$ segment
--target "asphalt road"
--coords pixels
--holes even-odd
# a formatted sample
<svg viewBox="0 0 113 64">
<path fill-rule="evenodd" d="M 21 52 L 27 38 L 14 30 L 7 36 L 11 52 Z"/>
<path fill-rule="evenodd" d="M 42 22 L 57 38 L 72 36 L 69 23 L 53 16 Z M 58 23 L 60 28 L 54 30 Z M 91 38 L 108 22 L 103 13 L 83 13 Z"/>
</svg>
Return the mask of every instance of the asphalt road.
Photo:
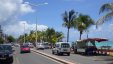
<svg viewBox="0 0 113 64">
<path fill-rule="evenodd" d="M 72 54 L 69 56 L 65 56 L 67 55 L 61 56 L 53 55 L 58 57 L 59 57 L 59 58 L 67 60 L 72 62 L 76 62 L 80 64 L 113 64 L 113 57 L 107 56 L 84 56 L 77 54 Z M 47 49 L 43 50 L 37 50 L 45 53 L 46 53 L 51 55 L 52 53 L 51 54 L 51 49 Z"/>
<path fill-rule="evenodd" d="M 16 50 L 14 54 L 14 63 L 12 64 L 60 64 L 58 62 L 47 58 L 42 56 L 38 54 L 33 52 L 29 53 L 20 54 L 19 49 L 16 48 Z"/>
</svg>

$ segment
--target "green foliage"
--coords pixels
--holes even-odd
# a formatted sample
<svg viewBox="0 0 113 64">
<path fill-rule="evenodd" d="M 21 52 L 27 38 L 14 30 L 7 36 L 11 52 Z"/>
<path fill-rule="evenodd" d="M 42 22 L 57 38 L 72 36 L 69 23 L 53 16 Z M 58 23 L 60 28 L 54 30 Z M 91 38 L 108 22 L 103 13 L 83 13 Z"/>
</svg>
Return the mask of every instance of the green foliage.
<svg viewBox="0 0 113 64">
<path fill-rule="evenodd" d="M 73 22 L 76 17 L 77 14 L 78 13 L 73 10 L 68 11 L 70 12 L 65 11 L 63 14 L 63 21 L 64 21 L 62 25 L 68 29 L 67 34 L 67 43 L 69 40 L 69 29 L 73 27 Z"/>
<path fill-rule="evenodd" d="M 49 28 L 45 31 L 37 31 L 37 41 L 40 42 L 41 42 L 41 40 L 44 42 L 54 43 L 53 44 L 57 42 L 57 41 L 61 41 L 63 37 L 63 33 L 62 32 L 58 32 L 56 31 L 52 28 Z M 35 31 L 31 31 L 29 35 L 28 33 L 25 38 L 27 43 L 28 42 L 34 43 L 36 40 L 36 32 Z M 21 35 L 18 39 L 19 42 L 22 43 L 23 43 L 24 39 L 24 35 Z"/>
<path fill-rule="evenodd" d="M 83 31 L 87 30 L 90 26 L 95 24 L 93 20 L 89 17 L 91 16 L 80 14 L 79 15 L 77 18 L 76 17 L 73 23 L 73 27 L 79 31 L 80 33 L 80 39 L 81 41 L 81 36 L 83 33 Z"/>
<path fill-rule="evenodd" d="M 15 38 L 14 37 L 10 35 L 10 36 L 7 37 L 8 42 L 10 42 L 10 43 L 15 41 Z"/>
<path fill-rule="evenodd" d="M 99 19 L 96 23 L 96 25 L 102 24 L 106 21 L 108 21 L 112 19 L 113 17 L 113 3 L 105 3 L 107 4 L 103 4 L 100 8 L 100 12 L 98 13 L 108 12 L 106 14 Z"/>
<path fill-rule="evenodd" d="M 0 37 L 0 44 L 3 44 L 4 41 L 2 37 Z"/>
</svg>

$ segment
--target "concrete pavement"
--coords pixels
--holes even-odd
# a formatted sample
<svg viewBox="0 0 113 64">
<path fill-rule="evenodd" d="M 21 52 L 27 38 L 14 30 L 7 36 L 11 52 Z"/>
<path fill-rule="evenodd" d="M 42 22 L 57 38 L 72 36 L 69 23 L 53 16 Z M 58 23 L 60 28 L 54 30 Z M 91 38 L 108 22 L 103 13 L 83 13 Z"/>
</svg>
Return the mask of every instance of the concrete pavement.
<svg viewBox="0 0 113 64">
<path fill-rule="evenodd" d="M 113 57 L 109 56 L 84 56 L 77 54 L 72 54 L 69 56 L 61 56 L 53 55 L 56 56 L 62 59 L 67 60 L 74 62 L 77 62 L 81 64 L 113 64 Z M 43 50 L 38 50 L 38 51 L 52 55 L 51 50 L 52 49 L 47 49 Z"/>
</svg>

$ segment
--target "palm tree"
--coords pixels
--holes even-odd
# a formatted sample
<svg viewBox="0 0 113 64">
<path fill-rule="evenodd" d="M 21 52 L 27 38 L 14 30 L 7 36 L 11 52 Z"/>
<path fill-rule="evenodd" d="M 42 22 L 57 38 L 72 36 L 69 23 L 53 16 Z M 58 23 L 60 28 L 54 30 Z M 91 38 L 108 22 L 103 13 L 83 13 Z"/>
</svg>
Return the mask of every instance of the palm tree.
<svg viewBox="0 0 113 64">
<path fill-rule="evenodd" d="M 69 32 L 70 28 L 74 27 L 72 25 L 72 24 L 74 20 L 75 17 L 76 19 L 76 16 L 77 12 L 76 15 L 74 10 L 70 10 L 68 13 L 66 10 L 64 14 L 63 12 L 63 22 L 64 20 L 63 26 L 67 28 L 68 29 L 67 32 L 67 43 L 69 40 Z"/>
<path fill-rule="evenodd" d="M 79 38 L 81 41 L 81 37 L 83 33 L 83 31 L 86 31 L 90 26 L 94 24 L 94 21 L 89 17 L 91 16 L 80 14 L 79 15 L 76 19 L 75 17 L 75 20 L 73 24 L 73 27 L 79 31 L 80 33 L 80 38 Z"/>
<path fill-rule="evenodd" d="M 98 13 L 109 12 L 106 14 L 97 21 L 96 25 L 104 23 L 106 21 L 111 20 L 109 19 L 113 18 L 113 3 L 105 3 L 107 4 L 103 4 L 100 8 L 100 12 Z"/>
</svg>

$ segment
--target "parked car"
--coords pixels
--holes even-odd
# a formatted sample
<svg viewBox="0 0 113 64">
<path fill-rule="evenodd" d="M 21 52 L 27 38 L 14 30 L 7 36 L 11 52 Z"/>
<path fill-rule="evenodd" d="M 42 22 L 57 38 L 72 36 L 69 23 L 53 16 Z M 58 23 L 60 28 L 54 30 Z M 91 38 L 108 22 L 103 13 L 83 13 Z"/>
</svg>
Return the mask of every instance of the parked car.
<svg viewBox="0 0 113 64">
<path fill-rule="evenodd" d="M 45 50 L 43 49 L 45 48 L 43 43 L 37 43 L 36 46 L 37 51 L 39 49 Z"/>
<path fill-rule="evenodd" d="M 29 52 L 30 54 L 30 47 L 26 45 L 22 45 L 21 47 L 20 45 L 20 53 Z"/>
<path fill-rule="evenodd" d="M 23 45 L 26 45 L 30 47 L 31 48 L 33 48 L 34 47 L 32 43 L 26 43 Z"/>
<path fill-rule="evenodd" d="M 68 54 L 66 55 L 70 56 L 70 44 L 66 42 L 58 42 L 54 45 L 56 46 L 52 49 L 52 54 L 63 55 L 64 54 Z"/>
<path fill-rule="evenodd" d="M 21 46 L 17 43 L 15 43 L 14 45 L 15 47 L 19 47 Z"/>
<path fill-rule="evenodd" d="M 0 47 L 0 61 L 1 63 L 5 63 L 12 64 L 13 62 L 13 54 L 14 50 L 13 50 L 11 45 L 5 44 L 1 44 Z"/>
<path fill-rule="evenodd" d="M 49 49 L 50 47 L 49 43 L 48 42 L 44 42 L 44 47 L 45 49 Z"/>
</svg>

